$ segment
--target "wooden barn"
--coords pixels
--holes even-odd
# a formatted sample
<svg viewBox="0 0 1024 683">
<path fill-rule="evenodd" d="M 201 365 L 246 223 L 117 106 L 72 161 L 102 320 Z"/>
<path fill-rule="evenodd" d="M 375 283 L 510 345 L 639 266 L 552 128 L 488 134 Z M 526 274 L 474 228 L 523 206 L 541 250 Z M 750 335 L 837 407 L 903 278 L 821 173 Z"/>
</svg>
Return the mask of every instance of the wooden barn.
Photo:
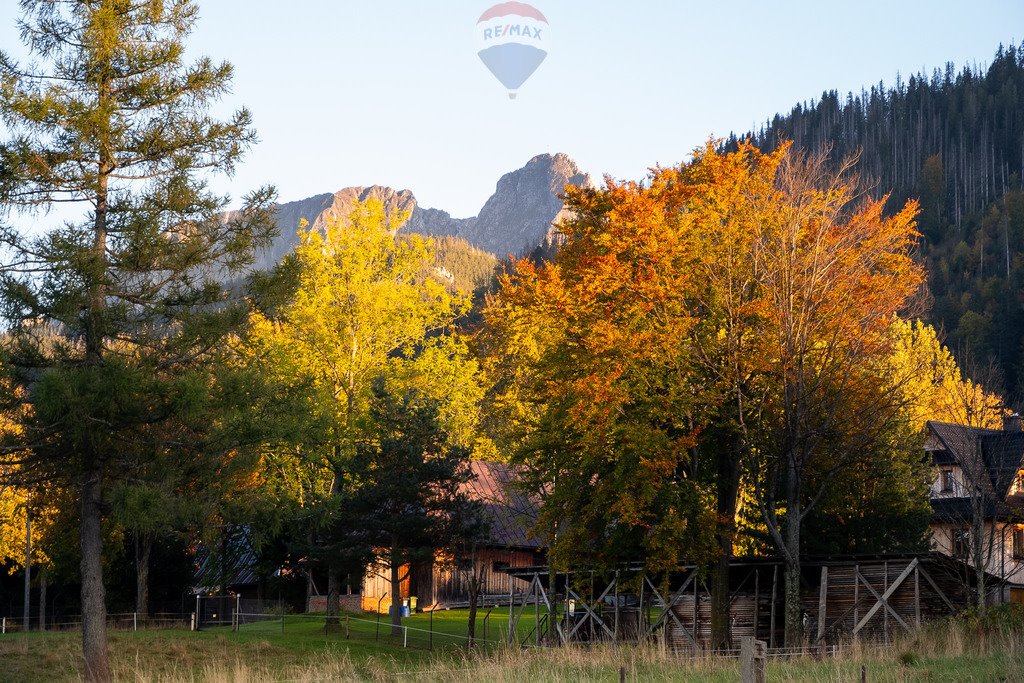
<svg viewBox="0 0 1024 683">
<path fill-rule="evenodd" d="M 638 569 L 620 571 L 618 576 L 603 578 L 591 573 L 555 574 L 554 591 L 548 567 L 533 567 L 508 570 L 524 587 L 512 610 L 512 621 L 536 622 L 530 638 L 564 642 L 580 640 L 633 640 L 661 637 L 676 650 L 708 648 L 710 642 L 711 594 L 694 566 L 681 567 L 665 580 L 646 576 Z M 973 594 L 964 579 L 964 563 L 937 551 L 923 554 L 843 556 L 805 559 L 802 565 L 801 605 L 807 646 L 858 639 L 886 643 L 900 632 L 913 630 L 925 622 L 952 615 L 973 604 Z M 784 629 L 783 564 L 774 558 L 736 559 L 730 573 L 730 628 L 733 641 L 750 635 L 774 647 L 782 646 Z M 553 609 L 558 616 L 553 620 L 545 615 Z"/>
<path fill-rule="evenodd" d="M 463 486 L 463 491 L 473 499 L 482 502 L 489 528 L 489 541 L 477 550 L 474 558 L 456 557 L 440 551 L 433 562 L 404 568 L 401 599 L 415 597 L 418 610 L 467 606 L 469 599 L 469 581 L 474 572 L 482 581 L 481 600 L 483 604 L 509 603 L 510 590 L 514 596 L 521 588 L 507 571 L 512 568 L 535 565 L 544 560 L 545 554 L 539 541 L 530 537 L 528 531 L 536 515 L 536 505 L 511 486 L 513 473 L 507 463 L 472 461 L 473 478 Z M 391 604 L 389 573 L 370 566 L 362 583 L 362 606 L 364 610 L 386 612 Z"/>
</svg>

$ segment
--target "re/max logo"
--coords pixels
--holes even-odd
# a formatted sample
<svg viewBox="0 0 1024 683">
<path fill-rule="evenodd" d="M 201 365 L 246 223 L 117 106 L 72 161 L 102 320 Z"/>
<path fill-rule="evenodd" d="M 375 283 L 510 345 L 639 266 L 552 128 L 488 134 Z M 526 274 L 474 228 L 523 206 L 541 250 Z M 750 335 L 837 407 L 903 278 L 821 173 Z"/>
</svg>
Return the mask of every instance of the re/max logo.
<svg viewBox="0 0 1024 683">
<path fill-rule="evenodd" d="M 532 38 L 536 40 L 542 40 L 541 29 L 528 26 L 529 25 L 507 24 L 504 27 L 500 26 L 493 28 L 484 28 L 483 40 L 491 40 L 505 37 L 518 36 Z"/>
</svg>

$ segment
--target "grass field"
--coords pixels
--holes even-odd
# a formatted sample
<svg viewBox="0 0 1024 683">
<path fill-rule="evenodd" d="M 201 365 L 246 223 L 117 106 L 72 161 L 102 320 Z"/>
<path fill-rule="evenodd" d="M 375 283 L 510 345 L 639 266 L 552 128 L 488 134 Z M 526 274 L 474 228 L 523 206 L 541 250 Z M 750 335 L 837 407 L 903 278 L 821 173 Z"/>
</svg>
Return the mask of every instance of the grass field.
<svg viewBox="0 0 1024 683">
<path fill-rule="evenodd" d="M 364 680 L 505 681 L 515 683 L 534 681 L 615 681 L 623 667 L 630 681 L 738 681 L 737 660 L 708 657 L 685 659 L 666 654 L 655 647 L 612 646 L 514 650 L 491 641 L 469 655 L 461 638 L 465 629 L 466 611 L 437 612 L 433 619 L 433 650 L 429 649 L 430 635 L 413 629 L 428 629 L 429 617 L 421 614 L 408 619 L 408 648 L 404 636 L 392 637 L 384 620 L 376 640 L 376 623 L 349 620 L 349 635 L 324 633 L 322 620 L 293 616 L 278 620 L 244 625 L 237 633 L 226 627 L 195 632 L 180 630 L 116 631 L 111 633 L 112 666 L 118 681 L 329 681 Z M 850 649 L 838 659 L 816 660 L 809 658 L 770 661 L 769 681 L 858 681 L 863 665 L 869 681 L 1024 681 L 1024 642 L 1016 625 L 980 628 L 977 624 L 954 624 L 928 629 L 895 646 L 883 649 Z M 72 681 L 80 677 L 78 632 L 11 634 L 0 637 L 0 681 Z M 489 622 L 489 640 L 498 641 L 497 628 L 507 629 L 507 611 L 494 611 Z"/>
</svg>

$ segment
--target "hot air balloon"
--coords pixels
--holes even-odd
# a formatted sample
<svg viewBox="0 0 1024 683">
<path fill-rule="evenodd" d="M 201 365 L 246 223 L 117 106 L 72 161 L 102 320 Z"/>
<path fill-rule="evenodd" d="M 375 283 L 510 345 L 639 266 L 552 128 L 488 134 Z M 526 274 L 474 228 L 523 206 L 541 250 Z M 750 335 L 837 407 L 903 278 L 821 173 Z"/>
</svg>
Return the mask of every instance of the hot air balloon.
<svg viewBox="0 0 1024 683">
<path fill-rule="evenodd" d="M 542 13 L 530 5 L 520 2 L 505 2 L 493 6 L 483 13 L 476 24 L 476 39 L 479 57 L 496 78 L 509 90 L 509 99 L 515 99 L 518 90 L 546 58 L 549 30 L 547 21 Z"/>
</svg>

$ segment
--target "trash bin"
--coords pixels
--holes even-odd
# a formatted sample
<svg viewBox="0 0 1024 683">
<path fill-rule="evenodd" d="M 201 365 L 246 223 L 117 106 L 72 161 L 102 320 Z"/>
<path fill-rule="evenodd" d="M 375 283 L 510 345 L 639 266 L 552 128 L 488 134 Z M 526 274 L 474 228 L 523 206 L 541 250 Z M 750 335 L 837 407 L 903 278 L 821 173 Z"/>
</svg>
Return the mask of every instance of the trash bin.
<svg viewBox="0 0 1024 683">
<path fill-rule="evenodd" d="M 403 605 L 397 608 L 400 610 L 400 617 L 407 617 L 411 616 L 410 609 L 408 605 L 408 601 L 405 600 Z M 393 605 L 389 607 L 388 612 L 389 616 L 394 614 L 393 610 L 397 607 Z"/>
<path fill-rule="evenodd" d="M 409 606 L 411 612 L 417 612 L 417 603 L 418 599 L 415 595 L 409 598 Z"/>
</svg>

